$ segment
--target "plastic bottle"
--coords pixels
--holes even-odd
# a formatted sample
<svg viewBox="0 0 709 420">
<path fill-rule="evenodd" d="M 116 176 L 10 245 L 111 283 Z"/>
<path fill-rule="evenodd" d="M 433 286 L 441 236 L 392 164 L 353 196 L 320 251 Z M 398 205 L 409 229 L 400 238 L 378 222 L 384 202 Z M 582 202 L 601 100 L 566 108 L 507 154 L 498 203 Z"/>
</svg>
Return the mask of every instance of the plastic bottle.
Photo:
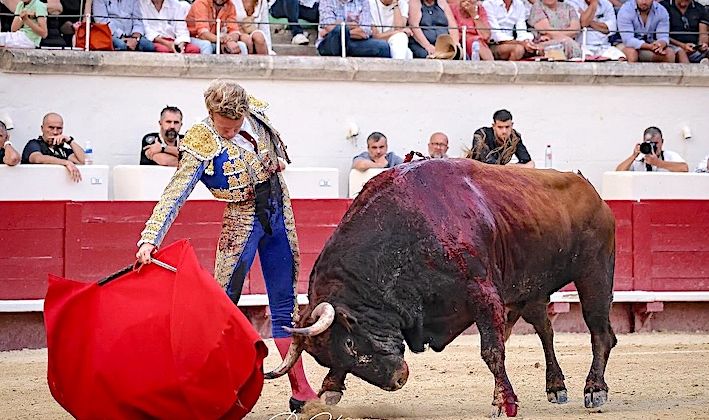
<svg viewBox="0 0 709 420">
<path fill-rule="evenodd" d="M 85 158 L 85 165 L 92 165 L 94 161 L 93 150 L 90 141 L 86 141 L 84 150 Z"/>
<path fill-rule="evenodd" d="M 472 61 L 479 61 L 480 59 L 480 45 L 478 40 L 474 40 L 472 44 Z"/>
<path fill-rule="evenodd" d="M 547 145 L 545 151 L 545 168 L 552 168 L 552 150 L 550 145 Z"/>
</svg>

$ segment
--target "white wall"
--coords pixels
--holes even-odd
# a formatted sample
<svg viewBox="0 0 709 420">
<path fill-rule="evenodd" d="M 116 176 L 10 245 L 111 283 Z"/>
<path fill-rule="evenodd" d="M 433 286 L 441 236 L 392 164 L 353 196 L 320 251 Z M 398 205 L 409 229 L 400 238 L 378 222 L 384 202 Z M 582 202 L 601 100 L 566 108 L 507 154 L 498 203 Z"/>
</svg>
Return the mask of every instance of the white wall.
<svg viewBox="0 0 709 420">
<path fill-rule="evenodd" d="M 543 165 L 544 145 L 552 144 L 555 168 L 579 169 L 600 189 L 603 172 L 609 170 L 630 154 L 645 127 L 655 124 L 665 132 L 666 148 L 679 152 L 689 163 L 691 171 L 709 150 L 709 87 L 562 85 L 391 83 L 333 81 L 244 80 L 243 85 L 249 92 L 271 103 L 269 116 L 286 141 L 294 166 L 314 166 L 337 167 L 340 172 L 340 195 L 347 196 L 347 173 L 353 156 L 365 149 L 365 137 L 374 130 L 383 132 L 389 139 L 390 149 L 401 155 L 411 150 L 425 152 L 429 134 L 435 131 L 446 131 L 451 141 L 449 155 L 460 156 L 464 146 L 469 145 L 472 132 L 480 126 L 490 124 L 492 113 L 499 108 L 509 109 L 529 151 L 539 166 Z M 166 105 L 176 105 L 184 111 L 186 125 L 199 121 L 205 114 L 201 93 L 209 82 L 205 79 L 170 79 L 151 77 L 123 77 L 83 75 L 36 75 L 1 73 L 0 78 L 0 111 L 8 111 L 16 127 L 11 133 L 12 140 L 20 150 L 27 140 L 38 136 L 42 116 L 51 110 L 64 115 L 66 132 L 82 142 L 90 138 L 94 147 L 96 164 L 138 164 L 140 139 L 145 133 L 156 130 L 160 110 Z M 359 124 L 360 136 L 355 142 L 345 138 L 349 121 Z M 691 128 L 694 137 L 687 141 L 680 138 L 680 130 L 685 124 Z"/>
</svg>

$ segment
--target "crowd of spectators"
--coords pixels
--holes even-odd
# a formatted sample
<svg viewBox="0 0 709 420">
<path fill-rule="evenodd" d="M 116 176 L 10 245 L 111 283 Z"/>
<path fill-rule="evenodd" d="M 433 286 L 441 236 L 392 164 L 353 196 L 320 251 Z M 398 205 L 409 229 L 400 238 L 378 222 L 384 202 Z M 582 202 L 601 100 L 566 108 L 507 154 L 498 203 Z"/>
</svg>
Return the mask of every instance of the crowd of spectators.
<svg viewBox="0 0 709 420">
<path fill-rule="evenodd" d="M 274 54 L 270 24 L 271 17 L 287 19 L 292 44 L 307 45 L 313 40 L 319 54 L 325 56 L 341 56 L 343 43 L 347 56 L 409 58 L 440 58 L 435 45 L 441 42 L 456 44 L 472 60 L 618 60 L 656 62 L 709 63 L 709 13 L 706 6 L 692 0 L 474 0 L 193 0 L 87 0 L 83 11 L 92 13 L 95 22 L 108 24 L 112 33 L 114 50 L 122 50 L 214 54 L 219 43 L 220 54 Z M 65 0 L 1 0 L 6 11 L 15 12 L 10 27 L 0 32 L 0 46 L 11 48 L 35 48 L 52 38 L 63 37 L 68 40 L 79 25 L 78 18 L 65 17 L 66 13 L 79 13 L 84 1 Z M 308 34 L 301 25 L 302 20 L 317 28 L 317 34 Z M 219 29 L 221 40 L 216 42 Z"/>
</svg>

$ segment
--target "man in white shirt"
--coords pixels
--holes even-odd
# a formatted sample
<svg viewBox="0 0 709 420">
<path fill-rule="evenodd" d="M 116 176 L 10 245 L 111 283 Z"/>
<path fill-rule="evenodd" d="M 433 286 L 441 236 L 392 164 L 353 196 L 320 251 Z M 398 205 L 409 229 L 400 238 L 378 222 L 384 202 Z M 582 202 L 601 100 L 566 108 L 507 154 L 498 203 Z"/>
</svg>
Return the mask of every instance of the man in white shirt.
<svg viewBox="0 0 709 420">
<path fill-rule="evenodd" d="M 609 0 L 565 0 L 566 3 L 570 5 L 576 10 L 580 17 L 580 23 L 582 30 L 576 37 L 576 41 L 583 46 L 584 55 L 589 56 L 603 57 L 612 60 L 618 60 L 625 59 L 625 54 L 619 49 L 610 45 L 608 35 L 617 31 L 616 15 L 613 6 Z M 584 37 L 583 27 L 587 29 Z"/>
<path fill-rule="evenodd" d="M 386 40 L 390 46 L 391 58 L 398 59 L 413 59 L 413 53 L 408 47 L 409 37 L 412 36 L 412 30 L 406 27 L 408 18 L 408 0 L 369 0 L 372 19 L 372 34 L 373 38 Z"/>
<path fill-rule="evenodd" d="M 482 3 L 487 13 L 489 22 L 492 28 L 500 28 L 492 30 L 492 40 L 494 43 L 489 46 L 496 60 L 504 60 L 515 61 L 520 60 L 526 55 L 534 55 L 539 48 L 533 41 L 533 35 L 528 31 L 526 23 L 528 12 L 522 0 L 486 0 Z"/>
<path fill-rule="evenodd" d="M 661 130 L 656 127 L 648 127 L 644 132 L 643 137 L 644 141 L 635 145 L 633 153 L 616 167 L 616 171 L 638 171 L 643 172 L 647 171 L 656 172 L 688 172 L 688 166 L 686 162 L 678 153 L 667 150 L 663 150 L 663 139 Z"/>
<path fill-rule="evenodd" d="M 153 42 L 156 52 L 170 53 L 169 52 L 200 54 L 200 50 L 198 46 L 190 44 L 190 37 L 185 20 L 186 13 L 184 8 L 179 4 L 178 0 L 140 0 L 140 5 L 144 21 L 145 35 L 147 39 Z"/>
</svg>

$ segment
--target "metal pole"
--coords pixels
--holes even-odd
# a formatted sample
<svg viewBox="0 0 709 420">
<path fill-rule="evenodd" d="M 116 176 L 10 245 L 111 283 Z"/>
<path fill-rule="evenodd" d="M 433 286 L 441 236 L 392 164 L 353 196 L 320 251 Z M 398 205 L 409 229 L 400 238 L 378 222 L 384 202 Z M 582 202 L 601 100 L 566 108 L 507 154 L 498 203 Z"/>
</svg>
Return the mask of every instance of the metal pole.
<svg viewBox="0 0 709 420">
<path fill-rule="evenodd" d="M 341 22 L 340 24 L 341 34 L 341 55 L 344 59 L 346 56 L 346 42 L 345 31 L 346 29 L 345 22 Z"/>
<path fill-rule="evenodd" d="M 467 61 L 467 26 L 464 26 L 460 29 L 462 29 L 462 45 L 463 57 L 463 61 Z"/>
<path fill-rule="evenodd" d="M 587 32 L 588 28 L 586 27 L 585 26 L 582 30 L 582 61 L 585 62 L 585 53 L 587 42 Z"/>
<path fill-rule="evenodd" d="M 216 38 L 217 36 L 216 45 L 216 54 L 220 56 L 221 48 L 221 19 L 217 17 L 216 22 Z"/>
<path fill-rule="evenodd" d="M 90 42 L 90 28 L 91 14 L 87 12 L 86 17 L 86 24 L 85 22 L 86 28 L 85 47 L 85 51 L 89 51 L 91 49 L 89 48 Z"/>
</svg>

